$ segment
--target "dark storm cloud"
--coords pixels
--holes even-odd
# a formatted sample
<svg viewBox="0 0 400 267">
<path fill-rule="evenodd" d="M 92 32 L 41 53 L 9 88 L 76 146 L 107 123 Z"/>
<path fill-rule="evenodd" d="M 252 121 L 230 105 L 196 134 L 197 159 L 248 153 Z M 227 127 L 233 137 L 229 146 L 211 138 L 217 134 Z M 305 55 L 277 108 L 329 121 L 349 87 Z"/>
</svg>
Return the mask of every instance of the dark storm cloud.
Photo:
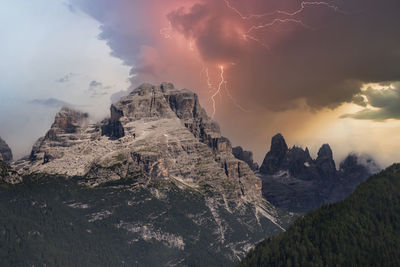
<svg viewBox="0 0 400 267">
<path fill-rule="evenodd" d="M 285 31 L 276 27 L 283 26 L 277 22 L 275 27 L 269 27 L 252 32 L 252 35 L 270 47 L 270 51 L 266 52 L 255 44 L 238 49 L 231 49 L 240 42 L 227 37 L 224 26 L 228 21 L 232 22 L 232 28 L 243 26 L 247 29 L 254 25 L 259 25 L 263 23 L 238 19 L 232 21 L 232 10 L 227 9 L 223 12 L 219 6 L 221 1 L 205 1 L 202 8 L 195 6 L 190 10 L 173 12 L 168 15 L 176 29 L 187 35 L 192 35 L 205 60 L 224 60 L 238 62 L 237 67 L 230 72 L 231 82 L 237 91 L 246 89 L 245 96 L 254 96 L 254 101 L 260 100 L 267 106 L 271 108 L 285 107 L 288 102 L 304 97 L 308 104 L 314 108 L 325 107 L 333 107 L 352 100 L 353 96 L 359 92 L 361 84 L 367 82 L 400 80 L 400 17 L 397 13 L 400 9 L 400 2 L 392 0 L 383 1 L 360 0 L 338 3 L 340 11 L 324 6 L 309 6 L 296 16 L 275 16 L 265 19 L 265 23 L 271 23 L 275 17 L 299 19 L 312 29 L 300 27 L 294 23 L 292 31 Z M 288 10 L 284 5 L 276 8 Z M 246 7 L 236 6 L 241 10 Z M 210 10 L 207 13 L 201 10 Z"/>
<path fill-rule="evenodd" d="M 341 117 L 346 118 L 352 118 L 364 120 L 368 120 L 383 121 L 389 119 L 400 119 L 400 83 L 395 83 L 389 87 L 382 89 L 374 89 L 370 87 L 365 91 L 356 96 L 364 99 L 364 102 L 359 103 L 362 106 L 366 106 L 366 108 L 356 113 L 352 114 L 346 114 Z"/>
<path fill-rule="evenodd" d="M 183 64 L 191 59 L 179 61 L 164 62 L 165 54 L 164 48 L 160 42 L 160 29 L 165 26 L 166 17 L 171 23 L 172 28 L 194 42 L 205 64 L 233 64 L 225 71 L 232 93 L 244 102 L 276 110 L 290 109 L 295 106 L 297 101 L 304 99 L 308 105 L 314 109 L 325 107 L 335 107 L 345 102 L 355 102 L 362 103 L 362 99 L 354 96 L 359 95 L 362 83 L 400 80 L 400 1 L 396 0 L 379 1 L 375 0 L 329 1 L 325 4 L 305 5 L 301 12 L 295 13 L 301 6 L 301 1 L 230 1 L 231 6 L 241 11 L 244 16 L 253 13 L 271 13 L 265 16 L 243 19 L 222 0 L 184 1 L 162 0 L 134 1 L 122 0 L 108 1 L 70 0 L 102 24 L 100 37 L 108 42 L 114 55 L 124 60 L 126 64 L 133 66 L 133 73 L 136 79 L 146 79 L 151 76 L 162 78 L 169 66 Z M 253 26 L 267 25 L 273 25 L 252 30 L 249 34 L 251 38 L 244 39 L 243 35 Z M 167 52 L 177 59 L 186 57 L 179 50 Z M 171 79 L 179 79 L 188 73 L 177 73 Z M 282 12 L 273 12 L 277 10 L 285 10 L 286 14 Z M 285 23 L 281 19 L 292 19 Z M 293 20 L 302 21 L 302 25 Z M 294 13 L 293 17 L 286 13 Z M 143 53 L 151 55 L 146 57 Z"/>
</svg>

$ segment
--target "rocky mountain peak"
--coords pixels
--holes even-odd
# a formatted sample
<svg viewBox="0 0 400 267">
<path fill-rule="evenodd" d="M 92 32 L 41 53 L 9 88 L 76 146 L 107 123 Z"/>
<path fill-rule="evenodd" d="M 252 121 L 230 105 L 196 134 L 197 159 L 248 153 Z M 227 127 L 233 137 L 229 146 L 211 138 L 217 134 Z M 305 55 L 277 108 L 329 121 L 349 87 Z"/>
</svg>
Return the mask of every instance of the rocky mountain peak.
<svg viewBox="0 0 400 267">
<path fill-rule="evenodd" d="M 347 156 L 340 165 L 340 169 L 345 169 L 343 170 L 349 169 L 358 164 L 358 159 L 357 155 L 352 153 Z"/>
<path fill-rule="evenodd" d="M 322 179 L 332 179 L 330 180 L 337 178 L 337 172 L 335 163 L 333 159 L 333 154 L 329 144 L 324 144 L 319 150 L 318 155 L 316 161 L 317 168 L 319 172 Z"/>
<path fill-rule="evenodd" d="M 88 124 L 88 114 L 73 110 L 69 108 L 64 108 L 56 115 L 55 120 L 51 128 L 44 137 L 38 140 L 33 147 L 29 163 L 21 161 L 17 169 L 24 169 L 29 172 L 38 171 L 53 173 L 65 173 L 69 176 L 93 174 L 93 166 L 111 166 L 118 163 L 124 165 L 122 173 L 134 170 L 145 173 L 151 178 L 182 177 L 186 179 L 200 180 L 204 179 L 199 173 L 205 173 L 219 177 L 227 177 L 239 194 L 259 200 L 261 196 L 261 184 L 249 166 L 252 162 L 245 162 L 234 157 L 230 140 L 221 135 L 219 125 L 209 117 L 201 106 L 197 95 L 187 89 L 177 90 L 172 83 L 163 83 L 159 85 L 153 85 L 145 83 L 141 85 L 119 101 L 110 106 L 110 117 L 99 123 L 93 124 Z M 202 166 L 208 170 L 200 171 L 197 165 Z M 243 152 L 249 160 L 253 155 Z M 284 139 L 280 146 L 287 149 Z M 275 138 L 274 148 L 280 142 Z M 216 179 L 217 184 L 224 180 Z M 115 158 L 122 159 L 120 163 Z"/>
<path fill-rule="evenodd" d="M 282 134 L 279 133 L 272 137 L 271 142 L 271 147 L 270 151 L 277 154 L 283 154 L 287 152 L 288 148 L 288 147 L 284 138 Z"/>
<path fill-rule="evenodd" d="M 142 119 L 151 120 L 169 119 L 178 118 L 190 132 L 198 138 L 204 143 L 218 151 L 232 152 L 232 147 L 228 139 L 221 137 L 220 129 L 217 123 L 210 119 L 207 115 L 205 110 L 201 106 L 197 94 L 186 89 L 178 90 L 170 83 L 163 83 L 157 86 L 146 83 L 141 85 L 111 107 L 111 118 L 106 121 L 103 130 L 103 134 L 117 139 L 124 136 L 124 129 L 122 125 Z"/>
<path fill-rule="evenodd" d="M 88 113 L 84 113 L 73 109 L 68 107 L 64 107 L 56 114 L 54 122 L 51 127 L 51 128 L 46 135 L 46 138 L 53 140 L 57 139 L 57 136 L 63 134 L 73 134 L 78 132 L 80 128 L 81 128 L 88 124 L 88 120 L 89 116 Z"/>
<path fill-rule="evenodd" d="M 379 165 L 375 162 L 373 158 L 367 155 L 358 155 L 354 153 L 350 153 L 340 164 L 340 169 L 339 167 L 340 172 L 341 172 L 345 174 L 344 176 L 349 176 L 346 174 L 352 174 L 352 176 L 365 176 L 365 174 L 374 174 L 380 171 L 380 169 Z"/>
<path fill-rule="evenodd" d="M 10 148 L 6 142 L 0 137 L 0 160 L 2 160 L 6 162 L 11 162 L 13 158 L 12 152 Z"/>
<path fill-rule="evenodd" d="M 319 148 L 317 160 L 329 159 L 333 159 L 333 154 L 329 144 L 323 144 L 320 149 Z"/>
<path fill-rule="evenodd" d="M 267 154 L 260 168 L 260 171 L 267 174 L 272 174 L 278 171 L 288 150 L 288 147 L 284 138 L 281 134 L 277 134 L 272 138 L 271 142 L 271 146 L 270 150 Z"/>
</svg>

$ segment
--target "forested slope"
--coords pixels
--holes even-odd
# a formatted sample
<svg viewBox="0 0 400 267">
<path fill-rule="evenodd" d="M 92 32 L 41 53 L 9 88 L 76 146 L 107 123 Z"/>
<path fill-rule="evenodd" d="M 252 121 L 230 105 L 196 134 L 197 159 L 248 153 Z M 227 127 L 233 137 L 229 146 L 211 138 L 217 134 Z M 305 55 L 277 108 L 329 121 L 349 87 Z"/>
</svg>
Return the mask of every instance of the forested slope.
<svg viewBox="0 0 400 267">
<path fill-rule="evenodd" d="M 400 164 L 396 164 L 371 177 L 357 188 L 355 192 L 343 201 L 332 205 L 325 206 L 298 219 L 294 223 L 286 232 L 277 236 L 263 241 L 244 258 L 239 266 L 400 266 Z"/>
</svg>

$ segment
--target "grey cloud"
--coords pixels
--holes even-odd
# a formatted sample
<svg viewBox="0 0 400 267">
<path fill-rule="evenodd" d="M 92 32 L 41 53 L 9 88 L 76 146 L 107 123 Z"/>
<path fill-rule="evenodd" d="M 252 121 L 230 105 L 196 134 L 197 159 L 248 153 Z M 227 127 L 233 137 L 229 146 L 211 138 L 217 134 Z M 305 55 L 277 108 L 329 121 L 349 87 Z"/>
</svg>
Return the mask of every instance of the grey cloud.
<svg viewBox="0 0 400 267">
<path fill-rule="evenodd" d="M 90 93 L 91 97 L 95 97 L 107 95 L 112 87 L 110 86 L 102 85 L 104 84 L 100 82 L 95 80 L 93 80 L 89 83 L 88 92 Z"/>
<path fill-rule="evenodd" d="M 77 75 L 76 73 L 67 73 L 67 74 L 60 78 L 55 81 L 58 83 L 66 83 L 70 82 L 73 77 Z"/>
<path fill-rule="evenodd" d="M 54 108 L 59 108 L 65 106 L 71 106 L 73 105 L 69 103 L 55 98 L 49 98 L 45 99 L 35 99 L 28 102 L 30 104 L 39 105 Z"/>
<path fill-rule="evenodd" d="M 75 13 L 76 12 L 76 8 L 70 3 L 64 2 L 64 5 L 71 13 Z"/>
<path fill-rule="evenodd" d="M 367 120 L 384 121 L 390 119 L 400 119 L 400 83 L 393 83 L 392 85 L 384 89 L 375 89 L 370 87 L 365 91 L 356 96 L 356 98 L 362 98 L 365 102 L 357 103 L 357 99 L 354 103 L 366 107 L 360 111 L 353 114 L 346 114 L 341 117 L 344 118 L 351 118 L 363 120 Z"/>
</svg>

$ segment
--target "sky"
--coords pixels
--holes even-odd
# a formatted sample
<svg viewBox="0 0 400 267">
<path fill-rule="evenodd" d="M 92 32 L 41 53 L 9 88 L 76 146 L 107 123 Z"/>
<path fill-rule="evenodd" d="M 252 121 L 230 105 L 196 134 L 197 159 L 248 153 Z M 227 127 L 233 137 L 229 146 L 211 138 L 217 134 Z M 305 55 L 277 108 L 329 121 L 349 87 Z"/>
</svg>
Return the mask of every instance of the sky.
<svg viewBox="0 0 400 267">
<path fill-rule="evenodd" d="M 32 1 L 4 0 L 0 9 L 0 30 L 2 38 L 0 72 L 2 79 L 0 83 L 0 134 L 12 147 L 16 155 L 27 154 L 34 140 L 45 133 L 60 106 L 68 103 L 93 114 L 94 121 L 106 116 L 112 96 L 134 88 L 144 82 L 158 83 L 169 81 L 179 88 L 187 88 L 197 93 L 207 111 L 221 126 L 222 131 L 232 142 L 254 152 L 256 160 L 260 162 L 266 153 L 271 137 L 280 131 L 290 145 L 308 146 L 314 157 L 322 144 L 329 143 L 338 162 L 351 152 L 371 154 L 383 167 L 400 160 L 400 130 L 400 2 L 396 0 L 336 0 L 332 1 L 262 0 L 41 0 Z"/>
</svg>

